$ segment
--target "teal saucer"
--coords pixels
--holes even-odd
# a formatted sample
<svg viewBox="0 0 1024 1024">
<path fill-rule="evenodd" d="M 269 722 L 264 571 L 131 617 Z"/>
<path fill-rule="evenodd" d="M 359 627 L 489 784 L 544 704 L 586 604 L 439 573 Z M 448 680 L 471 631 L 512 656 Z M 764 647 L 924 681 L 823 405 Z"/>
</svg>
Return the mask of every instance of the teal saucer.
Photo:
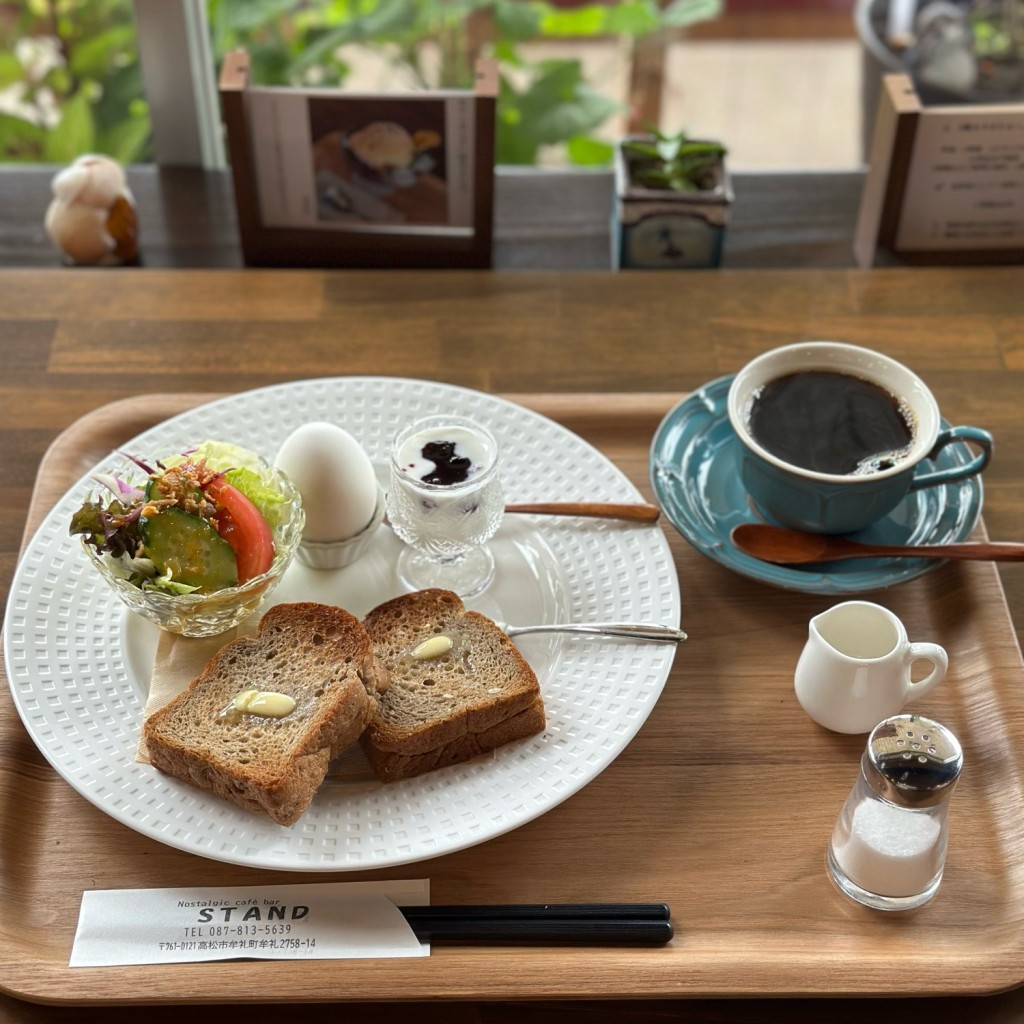
<svg viewBox="0 0 1024 1024">
<path fill-rule="evenodd" d="M 729 539 L 732 529 L 739 524 L 764 520 L 752 505 L 739 479 L 739 442 L 728 421 L 726 403 L 731 377 L 723 377 L 706 384 L 672 409 L 661 422 L 653 438 L 650 457 L 650 476 L 656 499 L 670 522 L 698 551 L 743 576 L 786 589 L 818 594 L 850 594 L 888 587 L 915 578 L 946 563 L 942 561 L 910 558 L 861 559 L 806 566 L 780 566 L 760 561 L 738 550 Z M 892 512 L 850 538 L 864 542 L 890 544 L 939 544 L 963 541 L 972 533 L 981 513 L 983 493 L 979 476 L 959 482 L 925 489 L 909 494 Z M 941 450 L 933 464 L 935 468 L 957 467 L 970 461 L 971 453 L 965 444 L 952 444 Z"/>
</svg>

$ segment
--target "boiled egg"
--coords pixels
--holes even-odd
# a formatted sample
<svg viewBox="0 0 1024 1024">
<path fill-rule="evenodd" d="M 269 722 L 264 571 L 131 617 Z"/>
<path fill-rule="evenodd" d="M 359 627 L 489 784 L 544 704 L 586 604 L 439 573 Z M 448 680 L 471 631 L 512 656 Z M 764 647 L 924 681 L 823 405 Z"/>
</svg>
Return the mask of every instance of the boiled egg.
<svg viewBox="0 0 1024 1024">
<path fill-rule="evenodd" d="M 378 485 L 373 465 L 367 453 L 355 438 L 343 428 L 329 422 L 309 422 L 301 426 L 286 438 L 276 456 L 275 465 L 288 476 L 300 492 L 306 516 L 303 539 L 312 542 L 333 542 L 346 540 L 361 532 L 373 519 L 378 497 Z"/>
</svg>

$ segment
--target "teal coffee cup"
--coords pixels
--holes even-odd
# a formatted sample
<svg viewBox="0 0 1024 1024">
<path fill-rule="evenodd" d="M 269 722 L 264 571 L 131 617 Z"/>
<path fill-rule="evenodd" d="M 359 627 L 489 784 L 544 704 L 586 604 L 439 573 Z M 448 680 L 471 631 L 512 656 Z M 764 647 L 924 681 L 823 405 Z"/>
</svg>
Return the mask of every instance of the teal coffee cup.
<svg viewBox="0 0 1024 1024">
<path fill-rule="evenodd" d="M 909 492 L 962 480 L 982 471 L 992 455 L 993 439 L 985 429 L 967 426 L 944 427 L 932 392 L 913 371 L 881 353 L 841 342 L 809 341 L 769 350 L 741 368 L 731 383 L 727 404 L 730 423 L 740 442 L 740 474 L 751 500 L 766 518 L 781 525 L 816 533 L 836 534 L 860 531 L 893 510 Z M 947 444 L 971 443 L 969 461 L 940 470 L 928 465 Z"/>
</svg>

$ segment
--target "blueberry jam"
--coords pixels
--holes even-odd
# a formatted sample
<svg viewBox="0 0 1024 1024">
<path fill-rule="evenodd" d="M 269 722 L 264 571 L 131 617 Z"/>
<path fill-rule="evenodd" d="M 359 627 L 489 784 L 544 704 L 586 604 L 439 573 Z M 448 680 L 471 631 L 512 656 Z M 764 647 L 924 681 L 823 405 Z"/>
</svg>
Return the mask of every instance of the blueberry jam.
<svg viewBox="0 0 1024 1024">
<path fill-rule="evenodd" d="M 445 486 L 465 482 L 468 478 L 473 463 L 469 457 L 456 454 L 456 443 L 452 441 L 429 441 L 422 449 L 421 453 L 424 459 L 434 463 L 434 469 L 421 478 L 426 483 Z"/>
</svg>

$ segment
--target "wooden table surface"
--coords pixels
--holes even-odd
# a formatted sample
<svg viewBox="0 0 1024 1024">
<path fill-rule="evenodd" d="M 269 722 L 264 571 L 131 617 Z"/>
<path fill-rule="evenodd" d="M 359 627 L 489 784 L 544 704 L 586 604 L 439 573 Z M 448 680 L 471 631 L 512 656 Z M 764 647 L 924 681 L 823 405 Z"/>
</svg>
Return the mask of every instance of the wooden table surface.
<svg viewBox="0 0 1024 1024">
<path fill-rule="evenodd" d="M 987 427 L 996 437 L 995 459 L 985 475 L 984 522 L 992 539 L 1020 539 L 1024 489 L 1024 275 L 1017 268 L 677 272 L 668 274 L 553 273 L 86 270 L 0 270 L 0 440 L 4 470 L 0 486 L 0 580 L 5 601 L 21 544 L 26 512 L 40 460 L 57 434 L 85 414 L 119 398 L 155 392 L 230 392 L 315 376 L 378 374 L 430 378 L 496 393 L 652 393 L 674 397 L 737 368 L 760 351 L 795 340 L 833 337 L 880 349 L 912 366 L 931 385 L 948 420 Z M 644 1003 L 641 991 L 636 1002 L 507 1002 L 347 1006 L 347 1020 L 443 1019 L 448 1022 L 687 1020 L 691 1021 L 852 1020 L 889 1010 L 942 1020 L 1005 1022 L 1024 1017 L 1024 993 L 953 999 L 883 1000 L 675 1000 Z M 138 1010 L 45 1008 L 0 996 L 0 1021 L 135 1020 Z M 999 569 L 1018 641 L 1024 628 L 1024 568 L 1012 565 Z M 302 1011 L 307 1021 L 336 1020 L 339 1009 L 320 1006 Z M 279 1020 L 281 1008 L 247 1007 L 248 1020 Z M 144 1010 L 153 1021 L 177 1019 L 182 1011 L 167 1007 Z M 901 996 L 899 963 L 893 963 L 893 996 Z M 11 879 L 0 873 L 0 892 L 9 892 Z"/>
</svg>

